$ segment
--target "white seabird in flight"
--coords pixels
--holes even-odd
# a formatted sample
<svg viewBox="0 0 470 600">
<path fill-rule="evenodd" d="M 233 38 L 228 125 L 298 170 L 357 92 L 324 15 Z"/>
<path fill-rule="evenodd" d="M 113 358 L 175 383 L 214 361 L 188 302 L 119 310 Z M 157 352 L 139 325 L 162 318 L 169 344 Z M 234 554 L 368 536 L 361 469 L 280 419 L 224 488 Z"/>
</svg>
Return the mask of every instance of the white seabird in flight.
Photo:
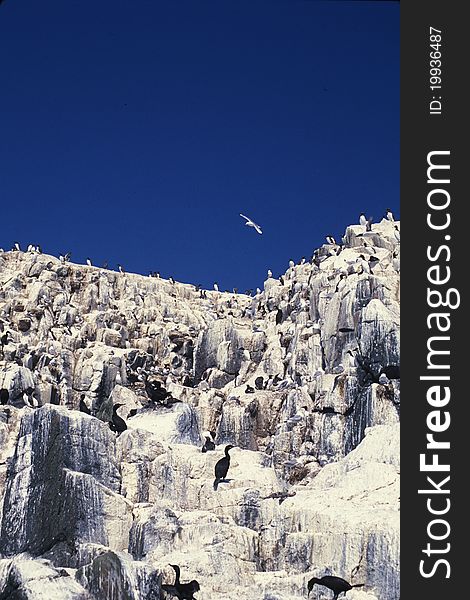
<svg viewBox="0 0 470 600">
<path fill-rule="evenodd" d="M 260 234 L 262 234 L 262 230 L 261 229 L 256 223 L 246 216 L 240 213 L 240 216 L 246 219 L 246 225 L 252 227 Z"/>
</svg>

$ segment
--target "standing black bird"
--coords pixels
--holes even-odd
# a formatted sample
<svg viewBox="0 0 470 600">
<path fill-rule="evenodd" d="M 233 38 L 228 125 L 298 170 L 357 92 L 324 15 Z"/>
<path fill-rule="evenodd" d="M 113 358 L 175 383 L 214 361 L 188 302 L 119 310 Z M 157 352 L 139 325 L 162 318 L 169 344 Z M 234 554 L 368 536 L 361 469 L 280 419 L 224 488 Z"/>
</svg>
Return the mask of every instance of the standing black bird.
<svg viewBox="0 0 470 600">
<path fill-rule="evenodd" d="M 224 480 L 227 475 L 230 465 L 230 460 L 229 451 L 235 446 L 229 445 L 225 446 L 225 456 L 218 461 L 215 466 L 215 478 L 213 486 L 216 491 L 219 483 Z"/>
<path fill-rule="evenodd" d="M 283 319 L 283 312 L 281 308 L 280 307 L 277 311 L 276 316 L 276 324 L 278 325 L 282 323 Z"/>
<path fill-rule="evenodd" d="M 112 419 L 109 423 L 109 426 L 112 431 L 117 432 L 119 436 L 123 432 L 128 428 L 123 418 L 120 417 L 117 413 L 117 409 L 124 404 L 115 404 L 113 407 L 113 412 Z"/>
<path fill-rule="evenodd" d="M 0 338 L 0 343 L 3 348 L 4 345 L 8 345 L 9 341 L 10 341 L 11 335 L 9 331 L 6 331 Z"/>
<path fill-rule="evenodd" d="M 91 415 L 91 412 L 84 400 L 85 398 L 85 394 L 82 394 L 80 398 L 79 406 L 79 410 L 84 413 L 90 415 Z"/>
<path fill-rule="evenodd" d="M 213 440 L 210 436 L 205 436 L 205 442 L 202 448 L 202 452 L 204 453 L 215 450 L 215 444 Z M 213 435 L 212 438 L 214 437 Z"/>
<path fill-rule="evenodd" d="M 163 590 L 175 596 L 180 600 L 194 600 L 194 593 L 200 590 L 200 585 L 195 579 L 187 583 L 180 583 L 180 569 L 178 565 L 169 565 L 174 569 L 176 576 L 174 585 L 163 585 L 161 586 Z"/>
<path fill-rule="evenodd" d="M 314 584 L 321 585 L 328 588 L 334 592 L 334 596 L 332 600 L 336 600 L 341 593 L 345 593 L 353 588 L 357 587 L 361 587 L 365 584 L 360 584 L 352 585 L 345 580 L 339 577 L 326 575 L 319 579 L 319 578 L 314 577 L 308 581 L 308 593 L 310 594 Z"/>
<path fill-rule="evenodd" d="M 4 388 L 0 389 L 0 405 L 5 405 L 8 403 L 9 397 L 9 390 Z"/>
<path fill-rule="evenodd" d="M 264 388 L 264 380 L 262 376 L 260 376 L 256 378 L 254 383 L 257 390 L 263 390 Z"/>
<path fill-rule="evenodd" d="M 151 380 L 145 379 L 145 389 L 148 396 L 151 402 L 155 403 L 164 404 L 167 399 L 171 397 L 171 393 L 166 390 L 163 386 L 161 382 L 157 380 Z"/>
</svg>

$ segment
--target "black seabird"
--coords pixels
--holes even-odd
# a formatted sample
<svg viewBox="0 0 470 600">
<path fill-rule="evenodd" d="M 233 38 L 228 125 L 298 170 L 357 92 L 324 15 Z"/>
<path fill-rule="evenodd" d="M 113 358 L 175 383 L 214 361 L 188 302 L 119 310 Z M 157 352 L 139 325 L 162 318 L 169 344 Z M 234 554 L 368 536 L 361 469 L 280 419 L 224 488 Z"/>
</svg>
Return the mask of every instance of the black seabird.
<svg viewBox="0 0 470 600">
<path fill-rule="evenodd" d="M 386 219 L 392 222 L 394 222 L 394 217 L 392 212 L 390 208 L 386 208 Z"/>
<path fill-rule="evenodd" d="M 234 446 L 228 444 L 225 448 L 225 456 L 218 461 L 215 466 L 215 478 L 213 486 L 216 491 L 218 487 L 218 484 L 226 478 L 230 465 L 230 459 L 229 452 Z"/>
<path fill-rule="evenodd" d="M 80 398 L 79 407 L 80 412 L 82 412 L 86 414 L 91 415 L 91 411 L 90 410 L 85 402 L 85 394 L 82 394 Z"/>
<path fill-rule="evenodd" d="M 156 380 L 148 381 L 146 378 L 145 383 L 145 389 L 147 394 L 149 398 L 152 402 L 162 404 L 170 397 L 171 397 L 171 393 L 165 389 L 160 381 Z"/>
<path fill-rule="evenodd" d="M 255 393 L 255 391 L 253 387 L 247 384 L 245 391 L 245 393 Z"/>
<path fill-rule="evenodd" d="M 202 452 L 204 453 L 215 450 L 215 446 L 216 448 L 214 441 L 209 436 L 205 436 L 205 442 L 202 448 Z"/>
<path fill-rule="evenodd" d="M 86 264 L 91 267 L 92 266 L 92 262 L 90 258 L 87 258 L 86 260 Z"/>
<path fill-rule="evenodd" d="M 128 428 L 123 418 L 120 417 L 117 413 L 117 409 L 124 404 L 114 404 L 113 409 L 112 420 L 108 423 L 111 430 L 115 432 L 119 435 Z"/>
<path fill-rule="evenodd" d="M 360 225 L 365 226 L 367 223 L 367 218 L 366 218 L 364 213 L 361 213 L 359 217 L 359 223 Z"/>
<path fill-rule="evenodd" d="M 263 390 L 264 388 L 264 380 L 262 376 L 260 376 L 256 378 L 254 383 L 257 390 Z"/>
<path fill-rule="evenodd" d="M 169 565 L 174 569 L 176 576 L 174 585 L 167 585 L 165 584 L 161 586 L 163 590 L 175 596 L 180 600 L 195 600 L 194 593 L 200 590 L 200 585 L 195 579 L 187 583 L 180 583 L 180 569 L 178 565 Z"/>
<path fill-rule="evenodd" d="M 336 241 L 334 237 L 330 235 L 326 236 L 327 243 L 332 245 L 336 245 Z"/>
<path fill-rule="evenodd" d="M 334 596 L 332 600 L 336 600 L 341 593 L 345 593 L 353 588 L 357 587 L 361 587 L 365 584 L 360 584 L 352 585 L 345 580 L 339 577 L 326 575 L 321 578 L 314 577 L 308 581 L 308 591 L 309 595 L 314 585 L 317 584 L 326 587 L 334 592 Z"/>
<path fill-rule="evenodd" d="M 12 336 L 11 335 L 9 331 L 6 331 L 0 338 L 0 343 L 2 347 L 8 344 L 10 340 L 11 342 L 12 340 L 8 338 Z"/>
<path fill-rule="evenodd" d="M 7 405 L 9 400 L 9 390 L 4 388 L 3 388 L 1 389 L 0 390 L 0 405 Z"/>
<path fill-rule="evenodd" d="M 124 267 L 122 265 L 118 264 L 118 269 L 120 273 L 125 273 Z"/>
</svg>

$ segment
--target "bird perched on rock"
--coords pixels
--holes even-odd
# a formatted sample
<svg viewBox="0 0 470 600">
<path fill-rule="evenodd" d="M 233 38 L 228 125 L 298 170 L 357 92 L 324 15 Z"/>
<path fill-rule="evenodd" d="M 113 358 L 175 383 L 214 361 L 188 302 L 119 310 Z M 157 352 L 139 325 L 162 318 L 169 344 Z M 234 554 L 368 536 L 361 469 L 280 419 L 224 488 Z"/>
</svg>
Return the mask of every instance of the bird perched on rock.
<svg viewBox="0 0 470 600">
<path fill-rule="evenodd" d="M 363 226 L 365 226 L 367 223 L 367 218 L 366 218 L 364 213 L 361 213 L 359 219 L 359 224 Z"/>
<path fill-rule="evenodd" d="M 214 432 L 209 432 L 208 431 L 209 435 L 205 435 L 205 442 L 202 448 L 202 452 L 204 453 L 215 450 L 215 442 L 213 441 L 215 436 Z"/>
<path fill-rule="evenodd" d="M 79 407 L 80 412 L 82 412 L 86 414 L 91 415 L 91 411 L 90 410 L 85 402 L 85 394 L 82 394 L 80 398 Z"/>
<path fill-rule="evenodd" d="M 216 491 L 218 487 L 218 484 L 226 478 L 230 465 L 230 457 L 229 452 L 234 446 L 228 444 L 225 448 L 225 456 L 218 461 L 215 466 L 215 478 L 213 486 Z"/>
<path fill-rule="evenodd" d="M 394 222 L 394 217 L 392 212 L 390 208 L 386 208 L 386 219 L 392 222 Z"/>
<path fill-rule="evenodd" d="M 326 575 L 321 578 L 312 577 L 308 582 L 308 593 L 310 593 L 312 589 L 315 584 L 324 586 L 333 591 L 334 593 L 332 600 L 336 600 L 341 593 L 345 593 L 353 588 L 357 587 L 361 587 L 365 584 L 360 584 L 352 585 L 345 580 L 339 577 Z"/>
<path fill-rule="evenodd" d="M 9 400 L 9 390 L 4 388 L 3 388 L 1 389 L 0 390 L 0 405 L 7 405 Z"/>
<path fill-rule="evenodd" d="M 268 268 L 267 274 L 268 278 L 272 278 L 273 275 L 271 270 L 269 269 Z"/>
<path fill-rule="evenodd" d="M 150 400 L 155 403 L 163 404 L 167 398 L 171 396 L 171 393 L 166 390 L 163 386 L 161 382 L 157 380 L 151 380 L 145 379 L 145 390 Z"/>
<path fill-rule="evenodd" d="M 117 409 L 125 405 L 117 403 L 113 406 L 113 410 L 112 419 L 109 423 L 109 428 L 110 426 L 111 431 L 115 432 L 119 435 L 127 429 L 126 421 L 121 417 L 117 414 Z"/>
<path fill-rule="evenodd" d="M 161 586 L 164 591 L 176 597 L 180 600 L 195 600 L 194 593 L 200 590 L 200 585 L 195 579 L 187 583 L 181 583 L 180 578 L 180 567 L 177 565 L 169 565 L 174 569 L 176 576 L 174 585 L 169 585 L 165 584 Z"/>
<path fill-rule="evenodd" d="M 326 238 L 327 243 L 332 245 L 336 245 L 336 241 L 334 237 L 330 235 L 329 234 Z"/>
<path fill-rule="evenodd" d="M 257 390 L 263 390 L 264 388 L 264 380 L 262 376 L 258 376 L 255 380 L 255 386 Z"/>
</svg>

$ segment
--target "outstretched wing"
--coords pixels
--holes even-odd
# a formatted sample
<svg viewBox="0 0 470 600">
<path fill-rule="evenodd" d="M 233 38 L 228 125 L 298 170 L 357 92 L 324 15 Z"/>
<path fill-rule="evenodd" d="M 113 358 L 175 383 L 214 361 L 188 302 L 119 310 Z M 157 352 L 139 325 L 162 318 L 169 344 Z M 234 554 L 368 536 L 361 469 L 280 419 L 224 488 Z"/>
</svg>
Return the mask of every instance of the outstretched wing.
<svg viewBox="0 0 470 600">
<path fill-rule="evenodd" d="M 244 215 L 240 213 L 240 216 L 244 218 L 245 219 L 247 220 L 245 221 L 251 222 L 251 219 Z"/>
<path fill-rule="evenodd" d="M 262 234 L 262 230 L 261 229 L 257 224 L 253 223 L 253 226 L 256 231 L 260 234 Z"/>
</svg>

